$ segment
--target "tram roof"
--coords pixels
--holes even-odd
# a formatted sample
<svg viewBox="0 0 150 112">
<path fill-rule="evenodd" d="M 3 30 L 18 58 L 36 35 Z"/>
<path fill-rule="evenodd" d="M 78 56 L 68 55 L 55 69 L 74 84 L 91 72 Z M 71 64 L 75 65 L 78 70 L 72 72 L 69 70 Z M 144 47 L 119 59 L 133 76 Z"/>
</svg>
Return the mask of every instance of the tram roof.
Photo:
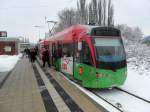
<svg viewBox="0 0 150 112">
<path fill-rule="evenodd" d="M 72 41 L 73 39 L 73 35 L 74 33 L 78 35 L 79 34 L 82 32 L 86 31 L 87 29 L 82 25 L 74 25 L 70 27 L 63 30 L 64 31 L 59 32 L 56 34 L 55 34 L 52 36 L 46 39 L 46 40 L 51 42 L 56 41 Z M 78 37 L 77 35 L 76 37 Z"/>
<path fill-rule="evenodd" d="M 45 44 L 49 42 L 60 41 L 73 41 L 73 38 L 77 39 L 80 37 L 78 36 L 82 34 L 82 32 L 88 35 L 90 35 L 92 31 L 92 29 L 97 28 L 103 29 L 110 28 L 114 29 L 118 30 L 117 29 L 113 27 L 99 26 L 84 25 L 77 24 L 79 25 L 74 25 L 70 27 L 63 30 L 64 31 L 59 32 L 44 40 L 44 42 Z M 75 34 L 77 36 L 72 36 Z"/>
</svg>

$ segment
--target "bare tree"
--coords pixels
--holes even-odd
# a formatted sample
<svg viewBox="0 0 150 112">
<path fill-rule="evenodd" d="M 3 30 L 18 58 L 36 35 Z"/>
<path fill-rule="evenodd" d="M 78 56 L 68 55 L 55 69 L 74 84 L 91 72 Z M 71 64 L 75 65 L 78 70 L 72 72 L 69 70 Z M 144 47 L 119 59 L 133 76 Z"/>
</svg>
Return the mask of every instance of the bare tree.
<svg viewBox="0 0 150 112">
<path fill-rule="evenodd" d="M 102 0 L 99 0 L 98 5 L 98 25 L 102 25 L 102 20 L 103 16 L 102 11 Z"/>
<path fill-rule="evenodd" d="M 94 25 L 102 25 L 107 26 L 105 25 L 112 26 L 114 23 L 113 17 L 114 11 L 113 6 L 111 0 L 90 0 L 92 1 L 88 4 L 86 4 L 86 0 L 78 0 L 77 3 L 77 9 L 65 9 L 61 11 L 58 15 L 59 21 L 59 23 L 56 28 L 55 26 L 55 31 L 57 31 L 57 32 L 65 28 L 75 24 L 87 24 L 88 22 Z"/>
<path fill-rule="evenodd" d="M 113 18 L 114 13 L 113 4 L 112 6 L 111 0 L 108 0 L 108 20 L 107 18 L 108 23 L 107 21 L 108 26 L 113 26 L 114 24 L 114 19 L 113 21 L 114 16 Z"/>
<path fill-rule="evenodd" d="M 91 24 L 95 23 L 94 22 L 93 14 L 94 15 L 92 8 L 92 4 L 89 4 L 88 8 L 89 6 L 89 23 Z"/>
<path fill-rule="evenodd" d="M 77 1 L 77 11 L 79 11 L 80 19 L 81 17 L 80 22 L 82 24 L 87 24 L 87 20 L 86 16 L 87 18 L 86 13 L 87 15 L 86 10 L 86 0 L 81 0 Z"/>
<path fill-rule="evenodd" d="M 88 5 L 86 5 L 85 12 L 85 22 L 86 20 L 85 24 L 88 24 L 89 20 L 88 21 L 89 17 L 88 13 L 89 15 L 88 10 Z"/>
<path fill-rule="evenodd" d="M 98 13 L 97 8 L 98 10 L 97 0 L 92 0 L 92 3 L 90 4 L 92 4 L 93 16 L 94 23 L 97 24 L 98 22 Z"/>
<path fill-rule="evenodd" d="M 132 42 L 130 43 L 136 43 L 137 42 L 138 43 L 140 39 L 141 39 L 143 35 L 142 30 L 138 27 L 133 28 L 135 27 L 131 27 L 127 25 L 121 24 L 123 25 L 117 25 L 116 27 L 120 29 L 123 37 L 124 37 L 127 42 L 128 40 L 128 43 Z"/>
<path fill-rule="evenodd" d="M 59 25 L 58 23 L 57 27 L 55 27 L 55 32 L 57 32 L 63 30 L 65 28 L 73 25 L 76 24 L 77 20 L 76 22 L 76 11 L 73 9 L 65 9 L 58 14 L 59 21 Z"/>
<path fill-rule="evenodd" d="M 113 17 L 114 13 L 113 5 L 111 1 L 112 0 L 92 0 L 90 4 L 89 3 L 89 8 L 90 16 L 94 17 L 91 19 L 93 20 L 95 24 L 107 26 L 107 25 L 109 26 L 113 26 L 114 22 L 113 18 L 115 17 Z M 92 9 L 91 7 L 92 5 Z"/>
<path fill-rule="evenodd" d="M 103 6 L 102 4 L 103 12 L 103 24 L 105 27 L 106 23 L 106 6 L 107 8 L 106 0 L 103 0 Z"/>
</svg>

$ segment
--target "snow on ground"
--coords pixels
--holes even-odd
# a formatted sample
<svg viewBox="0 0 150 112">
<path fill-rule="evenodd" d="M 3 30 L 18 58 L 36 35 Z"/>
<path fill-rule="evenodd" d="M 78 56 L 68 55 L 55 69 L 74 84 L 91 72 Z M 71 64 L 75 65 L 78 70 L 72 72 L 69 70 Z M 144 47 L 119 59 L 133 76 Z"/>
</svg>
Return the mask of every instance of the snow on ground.
<svg viewBox="0 0 150 112">
<path fill-rule="evenodd" d="M 149 87 L 150 83 L 150 44 L 144 44 L 137 42 L 131 42 L 131 43 L 126 46 L 125 46 L 127 54 L 128 60 L 128 74 L 127 79 L 125 83 L 121 88 L 130 92 L 141 97 L 150 101 L 150 91 Z"/>
<path fill-rule="evenodd" d="M 134 97 L 121 91 L 119 91 L 116 89 L 108 90 L 109 89 L 105 90 L 97 91 L 95 92 L 100 95 L 100 96 L 104 98 L 108 101 L 112 103 L 114 105 L 118 107 L 125 112 L 150 112 L 150 104 Z M 112 111 L 110 112 L 114 112 L 116 111 Z"/>
<path fill-rule="evenodd" d="M 128 74 L 127 79 L 125 83 L 121 88 L 141 97 L 150 101 L 150 91 L 149 87 L 150 83 L 150 71 L 145 64 L 141 65 L 138 67 L 136 67 L 133 63 L 129 63 L 128 66 Z"/>
<path fill-rule="evenodd" d="M 6 72 L 12 70 L 16 64 L 19 59 L 20 59 L 21 55 L 21 54 L 17 55 L 0 55 L 0 72 Z"/>
</svg>

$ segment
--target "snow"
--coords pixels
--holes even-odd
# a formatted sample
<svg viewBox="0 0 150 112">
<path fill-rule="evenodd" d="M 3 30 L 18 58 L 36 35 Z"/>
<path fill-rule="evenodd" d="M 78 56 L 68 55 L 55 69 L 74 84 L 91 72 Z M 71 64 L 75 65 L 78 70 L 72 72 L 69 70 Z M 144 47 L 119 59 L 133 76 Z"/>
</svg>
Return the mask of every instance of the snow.
<svg viewBox="0 0 150 112">
<path fill-rule="evenodd" d="M 150 91 L 149 87 L 150 83 L 150 44 L 143 44 L 142 42 L 138 41 L 128 41 L 128 43 L 129 44 L 125 45 L 126 53 L 127 53 L 128 71 L 127 79 L 124 85 L 120 87 L 122 88 L 122 89 L 134 94 L 143 98 L 150 101 L 150 94 L 149 96 Z"/>
<path fill-rule="evenodd" d="M 98 94 L 102 97 L 106 99 L 106 100 L 110 102 L 114 105 L 117 106 L 119 103 L 120 105 L 120 109 L 124 111 L 125 112 L 150 112 L 150 104 L 134 97 L 121 91 L 119 91 L 116 89 L 109 90 L 107 89 L 108 90 L 97 91 L 97 95 Z"/>
<path fill-rule="evenodd" d="M 16 64 L 21 57 L 23 55 L 21 54 L 17 55 L 0 55 L 0 72 L 7 72 L 13 69 Z"/>
<path fill-rule="evenodd" d="M 150 70 L 146 68 L 148 67 L 146 66 L 148 65 L 144 64 L 138 67 L 134 67 L 136 66 L 132 64 L 134 63 L 129 63 L 128 66 L 128 75 L 127 79 L 125 83 L 121 88 L 136 95 L 141 97 L 150 101 L 150 90 L 148 86 L 150 85 Z"/>
</svg>

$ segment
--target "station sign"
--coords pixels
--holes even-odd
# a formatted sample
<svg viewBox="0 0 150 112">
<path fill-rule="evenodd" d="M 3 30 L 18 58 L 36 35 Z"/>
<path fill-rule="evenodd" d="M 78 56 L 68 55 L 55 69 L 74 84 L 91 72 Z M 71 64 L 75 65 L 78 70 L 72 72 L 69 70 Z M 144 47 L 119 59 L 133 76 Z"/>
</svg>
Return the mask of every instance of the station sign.
<svg viewBox="0 0 150 112">
<path fill-rule="evenodd" d="M 0 31 L 0 37 L 7 37 L 7 32 L 5 31 Z"/>
</svg>

